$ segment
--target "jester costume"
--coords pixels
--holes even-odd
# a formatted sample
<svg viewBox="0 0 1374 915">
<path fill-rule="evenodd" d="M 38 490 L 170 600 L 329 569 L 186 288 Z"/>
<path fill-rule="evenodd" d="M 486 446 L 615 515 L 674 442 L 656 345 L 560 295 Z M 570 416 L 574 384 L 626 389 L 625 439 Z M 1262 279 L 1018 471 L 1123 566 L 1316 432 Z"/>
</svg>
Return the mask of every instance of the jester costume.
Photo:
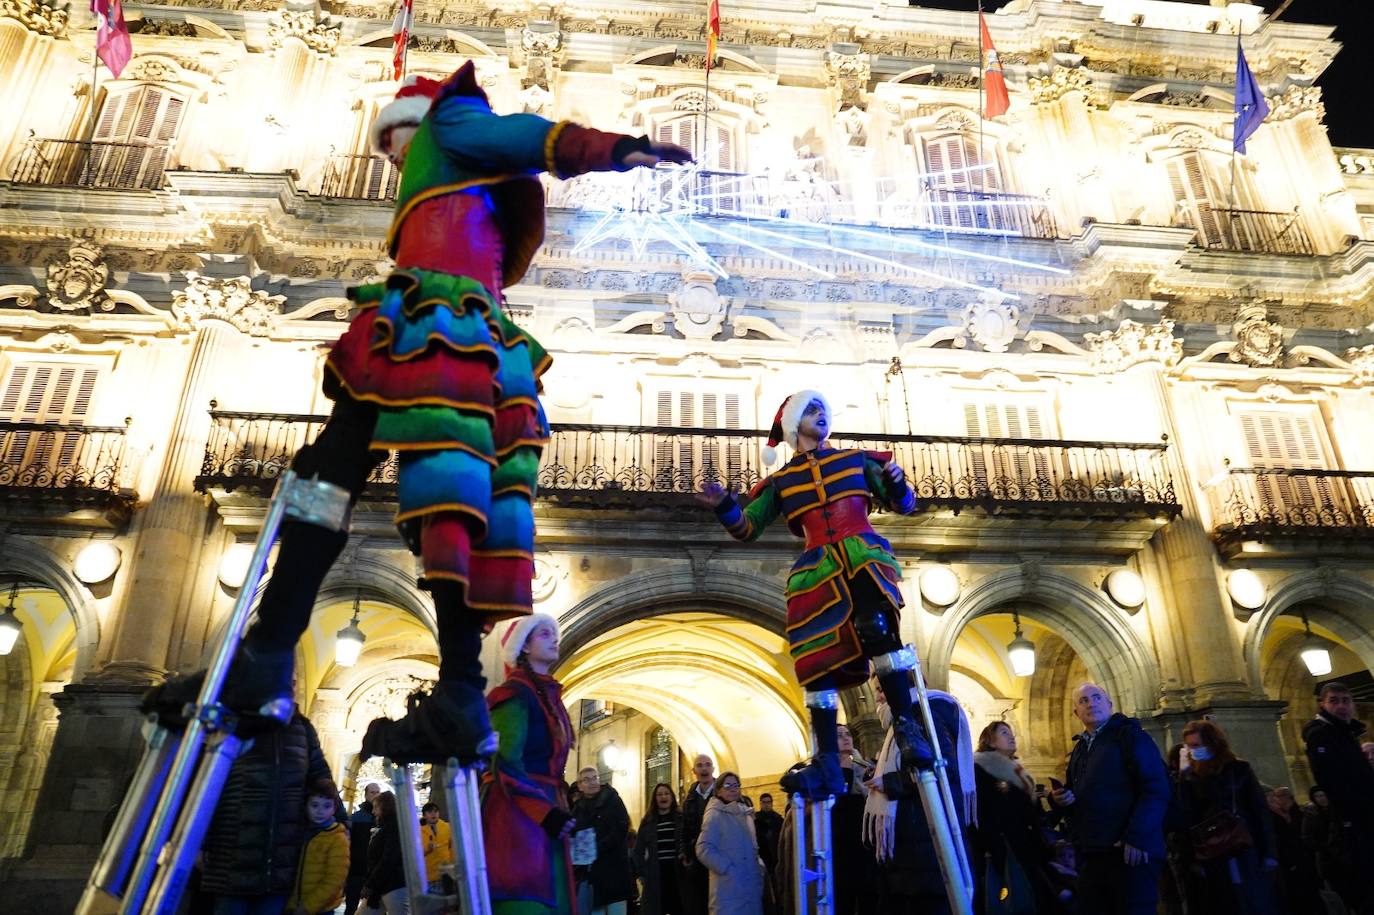
<svg viewBox="0 0 1374 915">
<path fill-rule="evenodd" d="M 515 657 L 507 666 L 508 679 L 487 696 L 492 724 L 501 739 L 493 768 L 482 776 L 482 815 L 490 891 L 494 915 L 542 915 L 572 912 L 574 897 L 568 840 L 560 835 L 565 824 L 571 820 L 561 776 L 574 741 L 572 726 L 561 698 L 561 685 L 551 677 L 534 671 L 517 661 L 524 641 L 535 625 L 520 625 L 536 621 L 558 627 L 552 617 L 538 613 L 512 624 L 503 643 L 503 654 Z"/>
<path fill-rule="evenodd" d="M 785 591 L 787 606 L 786 632 L 799 683 L 805 688 L 818 748 L 816 763 L 784 781 L 784 788 L 822 798 L 843 788 L 836 742 L 839 689 L 861 684 L 868 678 L 871 659 L 900 724 L 896 725 L 907 765 L 921 765 L 929 761 L 929 750 L 910 715 L 911 660 L 900 642 L 897 617 L 904 602 L 899 585 L 901 573 L 888 541 L 874 531 L 867 517 L 874 502 L 890 511 L 907 515 L 916 509 L 915 495 L 905 482 L 895 483 L 883 471 L 893 457 L 890 453 L 830 448 L 823 440 L 814 450 L 799 451 L 780 469 L 753 487 L 744 507 L 728 492 L 714 508 L 717 518 L 731 536 L 740 541 L 754 541 L 781 515 L 791 532 L 805 541 L 805 549 L 789 571 Z M 797 426 L 808 404 L 828 414 L 823 396 L 806 390 L 785 400 L 774 423 L 769 450 L 782 438 L 798 448 Z"/>
<path fill-rule="evenodd" d="M 333 413 L 315 441 L 298 452 L 291 467 L 299 479 L 284 491 L 286 506 L 277 565 L 225 686 L 226 701 L 238 708 L 265 708 L 290 695 L 294 647 L 306 628 L 322 581 L 347 541 L 349 512 L 389 450 L 399 453 L 399 529 L 424 566 L 421 584 L 435 600 L 440 660 L 438 684 L 402 721 L 374 720 L 363 741 L 363 756 L 381 755 L 402 763 L 482 756 L 493 748 L 479 657 L 482 636 L 496 621 L 530 613 L 534 530 L 532 506 L 539 456 L 549 430 L 537 394 L 550 360 L 545 350 L 502 311 L 502 289 L 521 280 L 544 235 L 544 202 L 538 172 L 566 177 L 599 170 L 625 170 L 632 152 L 685 160 L 686 150 L 525 114 L 495 115 L 468 62 L 443 83 L 420 79 L 404 86 L 373 124 L 373 144 L 404 163 L 387 247 L 397 267 L 385 281 L 348 290 L 358 313 L 328 356 L 324 391 L 334 402 Z"/>
</svg>

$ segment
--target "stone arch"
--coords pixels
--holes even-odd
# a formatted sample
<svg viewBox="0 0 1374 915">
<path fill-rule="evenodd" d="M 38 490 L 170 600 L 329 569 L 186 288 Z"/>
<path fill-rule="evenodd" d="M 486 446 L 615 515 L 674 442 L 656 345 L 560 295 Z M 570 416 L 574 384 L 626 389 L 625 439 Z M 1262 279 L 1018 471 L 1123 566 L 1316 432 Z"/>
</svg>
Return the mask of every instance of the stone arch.
<svg viewBox="0 0 1374 915">
<path fill-rule="evenodd" d="M 12 572 L 41 583 L 56 592 L 62 599 L 73 619 L 76 630 L 76 660 L 73 670 L 73 681 L 79 680 L 95 661 L 101 637 L 101 625 L 93 596 L 87 587 L 77 580 L 68 562 L 62 560 L 48 549 L 20 538 L 10 538 L 3 541 L 5 556 L 0 572 Z"/>
<path fill-rule="evenodd" d="M 568 658 L 590 641 L 633 620 L 691 610 L 712 612 L 753 623 L 775 634 L 784 634 L 786 610 L 779 581 L 756 576 L 713 570 L 708 576 L 698 577 L 689 567 L 679 566 L 624 577 L 608 583 L 588 594 L 561 615 L 562 654 Z"/>
<path fill-rule="evenodd" d="M 931 685 L 939 687 L 947 682 L 956 641 L 968 623 L 980 615 L 1003 612 L 1003 606 L 1015 601 L 1022 618 L 1032 619 L 1057 632 L 1084 661 L 1090 674 L 1112 693 L 1118 709 L 1132 715 L 1154 709 L 1157 703 L 1160 675 L 1152 652 L 1104 596 L 1062 573 L 1042 568 L 1032 584 L 1020 569 L 1009 569 L 982 579 L 945 615 L 930 645 L 926 672 Z"/>
<path fill-rule="evenodd" d="M 1271 589 L 1265 605 L 1253 614 L 1247 622 L 1243 648 L 1248 678 L 1252 687 L 1261 688 L 1264 682 L 1261 666 L 1263 642 L 1274 620 L 1299 604 L 1311 601 L 1323 601 L 1322 607 L 1309 609 L 1309 620 L 1320 624 L 1340 638 L 1370 670 L 1374 670 L 1374 610 L 1374 583 L 1331 569 L 1291 573 Z"/>
</svg>

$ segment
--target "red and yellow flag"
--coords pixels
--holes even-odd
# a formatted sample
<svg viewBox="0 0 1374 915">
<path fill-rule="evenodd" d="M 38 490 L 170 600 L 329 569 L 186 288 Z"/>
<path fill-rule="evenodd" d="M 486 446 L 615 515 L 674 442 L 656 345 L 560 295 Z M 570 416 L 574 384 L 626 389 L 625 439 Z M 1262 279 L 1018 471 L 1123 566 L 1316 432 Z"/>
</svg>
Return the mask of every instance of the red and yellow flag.
<svg viewBox="0 0 1374 915">
<path fill-rule="evenodd" d="M 705 67 L 708 72 L 712 68 L 716 55 L 716 49 L 720 34 L 720 21 L 719 0 L 710 0 L 708 8 L 707 36 L 706 41 L 706 60 Z"/>
<path fill-rule="evenodd" d="M 984 118 L 992 118 L 1005 113 L 1009 108 L 1009 95 L 1002 65 L 990 35 L 984 14 L 980 10 L 979 14 L 982 79 L 984 90 Z"/>
</svg>

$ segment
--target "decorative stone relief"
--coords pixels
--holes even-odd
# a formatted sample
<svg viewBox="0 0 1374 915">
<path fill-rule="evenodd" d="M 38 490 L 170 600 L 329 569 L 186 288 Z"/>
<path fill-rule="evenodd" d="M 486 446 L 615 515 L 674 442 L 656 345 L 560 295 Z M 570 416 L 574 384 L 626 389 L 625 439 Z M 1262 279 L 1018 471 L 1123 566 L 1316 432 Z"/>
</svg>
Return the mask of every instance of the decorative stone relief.
<svg viewBox="0 0 1374 915">
<path fill-rule="evenodd" d="M 103 249 L 84 240 L 75 240 L 70 247 L 65 261 L 50 263 L 47 268 L 47 300 L 50 307 L 57 311 L 87 313 L 94 309 L 110 312 L 115 307 L 105 291 L 110 272 L 102 259 Z"/>
<path fill-rule="evenodd" d="M 1071 92 L 1091 93 L 1092 87 L 1092 78 L 1088 70 L 1083 68 L 1068 68 L 1056 65 L 1048 77 L 1031 77 L 1027 82 L 1034 103 L 1043 103 L 1055 101 Z"/>
<path fill-rule="evenodd" d="M 847 148 L 858 149 L 866 146 L 868 141 L 868 113 L 859 107 L 851 107 L 842 111 L 838 116 L 836 121 Z"/>
<path fill-rule="evenodd" d="M 857 46 L 839 45 L 839 49 L 827 52 L 825 62 L 827 81 L 831 88 L 838 91 L 837 112 L 851 108 L 867 109 L 867 89 L 871 74 L 871 59 L 868 54 L 857 53 Z"/>
<path fill-rule="evenodd" d="M 1280 324 L 1268 321 L 1268 312 L 1266 303 L 1257 303 L 1241 307 L 1233 331 L 1236 342 L 1235 348 L 1228 355 L 1229 361 L 1242 363 L 1255 367 L 1271 367 L 1279 365 L 1283 355 L 1283 328 Z"/>
<path fill-rule="evenodd" d="M 340 24 L 331 21 L 328 14 L 311 9 L 293 9 L 287 8 L 269 19 L 267 33 L 270 46 L 275 49 L 280 48 L 287 39 L 298 38 L 311 50 L 331 56 L 336 52 L 340 36 Z"/>
<path fill-rule="evenodd" d="M 1345 353 L 1345 359 L 1354 369 L 1356 373 L 1356 382 L 1360 384 L 1367 384 L 1374 383 L 1374 345 L 1367 345 L 1362 347 L 1348 349 Z"/>
<path fill-rule="evenodd" d="M 989 353 L 1007 353 L 1011 343 L 1020 335 L 1020 309 L 1010 300 L 991 297 L 967 304 L 961 315 L 960 336 L 953 341 L 956 346 L 965 346 L 970 338 Z"/>
<path fill-rule="evenodd" d="M 1268 120 L 1275 121 L 1289 119 L 1311 110 L 1319 122 L 1323 122 L 1325 117 L 1325 108 L 1321 98 L 1320 87 L 1292 85 L 1280 96 L 1269 99 L 1271 111 Z"/>
<path fill-rule="evenodd" d="M 170 19 L 145 17 L 141 20 L 129 23 L 130 32 L 142 35 L 154 35 L 168 37 L 196 37 L 198 33 L 195 27 L 187 22 Z"/>
<path fill-rule="evenodd" d="M 32 0 L 0 0 L 0 18 L 8 18 L 19 22 L 29 30 L 38 34 L 58 38 L 65 37 L 69 21 L 70 3 L 60 5 Z"/>
<path fill-rule="evenodd" d="M 175 83 L 183 81 L 183 75 L 180 67 L 175 61 L 163 56 L 148 55 L 139 57 L 133 60 L 127 72 L 129 78 L 153 82 Z"/>
<path fill-rule="evenodd" d="M 261 290 L 252 290 L 248 276 L 222 280 L 200 275 L 192 271 L 187 273 L 188 281 L 187 289 L 174 293 L 172 304 L 173 312 L 179 323 L 186 327 L 197 326 L 209 320 L 221 320 L 252 336 L 267 336 L 274 330 L 280 314 L 280 305 L 286 298 L 281 295 L 270 295 Z"/>
<path fill-rule="evenodd" d="M 540 554 L 534 558 L 534 575 L 532 585 L 532 596 L 533 602 L 538 603 L 548 599 L 555 591 L 560 580 L 567 577 L 567 573 L 555 558 L 548 554 Z"/>
<path fill-rule="evenodd" d="M 1085 347 L 1093 353 L 1093 366 L 1101 372 L 1116 372 L 1140 363 L 1155 361 L 1171 367 L 1183 356 L 1183 341 L 1173 336 L 1174 321 L 1166 319 L 1149 326 L 1126 318 L 1116 330 L 1097 334 L 1089 333 L 1084 335 Z"/>
<path fill-rule="evenodd" d="M 694 272 L 684 275 L 682 288 L 668 297 L 671 312 L 676 330 L 688 339 L 707 340 L 714 338 L 720 331 L 725 320 L 727 301 L 718 293 L 714 274 Z"/>
<path fill-rule="evenodd" d="M 524 110 L 529 113 L 544 114 L 551 109 L 553 101 L 554 76 L 560 64 L 560 55 L 563 45 L 561 31 L 556 23 L 548 20 L 533 20 L 521 32 L 521 46 L 525 56 L 525 71 L 521 81 L 522 90 L 519 97 Z"/>
</svg>

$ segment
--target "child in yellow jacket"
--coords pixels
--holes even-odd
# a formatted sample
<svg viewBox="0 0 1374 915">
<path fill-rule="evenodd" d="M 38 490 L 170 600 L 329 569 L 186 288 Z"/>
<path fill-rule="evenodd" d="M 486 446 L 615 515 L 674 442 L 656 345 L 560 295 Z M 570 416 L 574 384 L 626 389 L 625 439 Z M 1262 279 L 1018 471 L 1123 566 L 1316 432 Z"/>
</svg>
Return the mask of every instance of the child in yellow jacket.
<svg viewBox="0 0 1374 915">
<path fill-rule="evenodd" d="M 421 826 L 421 830 L 428 886 L 430 892 L 444 892 L 442 876 L 444 866 L 453 863 L 452 834 L 450 824 L 439 817 L 439 805 L 434 802 L 427 802 L 422 809 L 423 818 Z"/>
<path fill-rule="evenodd" d="M 286 907 L 286 915 L 320 915 L 333 912 L 343 899 L 343 890 L 349 867 L 349 840 L 347 830 L 336 819 L 337 790 L 332 782 L 318 781 L 311 786 L 307 794 L 305 813 L 312 832 L 303 846 L 293 890 Z"/>
</svg>

